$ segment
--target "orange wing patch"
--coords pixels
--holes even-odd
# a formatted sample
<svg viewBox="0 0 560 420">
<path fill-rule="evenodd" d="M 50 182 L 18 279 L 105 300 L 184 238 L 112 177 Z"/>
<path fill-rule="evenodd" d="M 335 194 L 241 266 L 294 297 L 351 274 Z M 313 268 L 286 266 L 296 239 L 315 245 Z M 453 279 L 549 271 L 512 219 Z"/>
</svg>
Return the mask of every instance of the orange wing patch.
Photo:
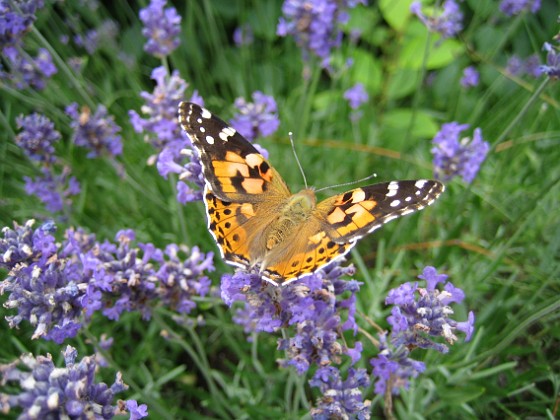
<svg viewBox="0 0 560 420">
<path fill-rule="evenodd" d="M 378 204 L 375 200 L 368 196 L 363 189 L 359 188 L 334 197 L 328 202 L 320 203 L 320 210 L 325 213 L 326 220 L 336 231 L 342 237 L 347 237 L 358 231 L 375 223 L 376 217 L 373 210 Z"/>
<path fill-rule="evenodd" d="M 287 284 L 297 279 L 305 276 L 311 274 L 321 267 L 345 255 L 355 244 L 355 241 L 351 242 L 340 244 L 333 241 L 326 232 L 322 231 L 308 237 L 306 242 L 301 245 L 293 243 L 295 251 L 291 256 L 266 265 L 266 269 L 262 271 L 263 276 L 276 284 Z"/>
<path fill-rule="evenodd" d="M 220 190 L 227 194 L 246 193 L 244 194 L 256 195 L 265 193 L 267 187 L 266 183 L 272 182 L 273 178 L 273 170 L 263 156 L 257 153 L 253 153 L 243 156 L 233 151 L 227 151 L 223 160 L 213 159 L 211 162 L 214 176 Z"/>
<path fill-rule="evenodd" d="M 249 265 L 249 252 L 247 236 L 247 231 L 243 228 L 243 224 L 256 215 L 252 204 L 248 203 L 232 203 L 223 201 L 218 198 L 206 187 L 205 194 L 205 200 L 208 218 L 208 227 L 218 244 L 223 258 L 227 261 L 235 265 L 244 267 Z"/>
</svg>

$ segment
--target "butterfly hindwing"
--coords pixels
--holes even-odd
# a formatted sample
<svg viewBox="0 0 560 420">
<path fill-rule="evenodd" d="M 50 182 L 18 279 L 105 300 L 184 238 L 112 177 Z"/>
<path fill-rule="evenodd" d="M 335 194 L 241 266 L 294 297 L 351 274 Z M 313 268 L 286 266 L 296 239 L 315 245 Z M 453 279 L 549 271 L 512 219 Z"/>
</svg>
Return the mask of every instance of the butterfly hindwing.
<svg viewBox="0 0 560 420">
<path fill-rule="evenodd" d="M 267 256 L 264 266 L 263 275 L 268 280 L 277 284 L 287 284 L 297 279 L 313 273 L 322 267 L 336 260 L 340 259 L 355 245 L 355 241 L 340 243 L 335 242 L 327 232 L 321 228 L 322 222 L 316 219 L 311 221 Z"/>
<path fill-rule="evenodd" d="M 206 187 L 204 197 L 208 220 L 208 229 L 212 234 L 218 245 L 223 259 L 227 262 L 234 265 L 242 267 L 250 265 L 247 235 L 246 230 L 242 227 L 245 221 L 254 216 L 250 207 L 242 203 L 235 203 L 223 201 L 217 197 Z"/>
<path fill-rule="evenodd" d="M 273 194 L 279 196 L 289 196 L 289 190 L 278 173 L 259 152 L 255 147 L 233 128 L 207 110 L 193 103 L 183 102 L 179 106 L 179 121 L 182 127 L 188 134 L 194 146 L 198 151 L 202 162 L 203 174 L 213 193 L 223 200 L 238 202 L 253 200 L 259 201 L 265 199 L 267 194 Z"/>
<path fill-rule="evenodd" d="M 438 196 L 443 192 L 444 188 L 442 183 L 432 180 L 404 180 L 376 184 L 352 190 L 325 200 L 318 204 L 317 209 L 325 223 L 325 229 L 332 237 L 335 242 L 340 243 L 356 240 L 373 231 L 390 221 L 422 209 L 433 203 Z"/>
</svg>

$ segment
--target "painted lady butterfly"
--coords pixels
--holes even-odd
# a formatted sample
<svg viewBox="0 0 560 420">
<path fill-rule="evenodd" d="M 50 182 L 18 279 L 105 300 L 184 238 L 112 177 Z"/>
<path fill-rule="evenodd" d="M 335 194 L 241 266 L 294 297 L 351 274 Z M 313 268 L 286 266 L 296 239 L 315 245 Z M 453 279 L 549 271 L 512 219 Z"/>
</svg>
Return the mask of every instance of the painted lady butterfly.
<svg viewBox="0 0 560 420">
<path fill-rule="evenodd" d="M 394 181 L 357 188 L 317 203 L 314 191 L 307 188 L 293 195 L 279 174 L 248 140 L 206 109 L 192 103 L 182 102 L 179 106 L 179 122 L 200 154 L 206 184 L 204 198 L 208 219 L 208 227 L 215 239 L 226 262 L 239 267 L 249 268 L 259 265 L 262 277 L 275 285 L 284 285 L 312 273 L 331 262 L 341 258 L 363 237 L 390 221 L 419 210 L 433 203 L 444 190 L 444 185 L 437 181 L 429 180 Z"/>
</svg>

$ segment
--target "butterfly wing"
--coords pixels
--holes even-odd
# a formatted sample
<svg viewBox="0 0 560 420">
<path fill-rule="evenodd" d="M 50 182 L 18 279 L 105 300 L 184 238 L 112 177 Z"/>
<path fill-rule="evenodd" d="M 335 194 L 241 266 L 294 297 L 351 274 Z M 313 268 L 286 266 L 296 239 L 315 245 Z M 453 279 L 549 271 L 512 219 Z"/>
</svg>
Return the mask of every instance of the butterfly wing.
<svg viewBox="0 0 560 420">
<path fill-rule="evenodd" d="M 179 122 L 190 138 L 194 147 L 198 150 L 202 164 L 204 177 L 214 195 L 223 201 L 236 202 L 256 202 L 273 199 L 281 199 L 290 196 L 289 189 L 279 174 L 258 151 L 254 146 L 233 128 L 204 108 L 196 104 L 182 101 L 179 106 Z"/>
<path fill-rule="evenodd" d="M 356 240 L 341 243 L 335 242 L 328 232 L 323 229 L 321 220 L 314 217 L 283 242 L 266 255 L 261 267 L 261 276 L 275 285 L 285 285 L 305 276 L 312 274 L 320 268 L 334 261 L 341 259 L 355 244 Z"/>
<path fill-rule="evenodd" d="M 422 209 L 434 202 L 444 190 L 444 185 L 438 181 L 430 180 L 404 180 L 377 184 L 355 189 L 320 202 L 317 207 L 318 216 L 323 222 L 323 227 L 335 243 L 343 243 L 354 241 L 379 228 L 386 223 L 390 221 Z"/>
<path fill-rule="evenodd" d="M 268 254 L 263 264 L 263 277 L 275 284 L 287 284 L 297 279 L 313 273 L 328 264 L 341 258 L 352 249 L 357 240 L 379 228 L 387 222 L 422 209 L 434 202 L 444 189 L 444 185 L 437 181 L 427 180 L 413 180 L 411 181 L 393 181 L 355 189 L 320 202 L 309 220 L 289 238 Z"/>
</svg>

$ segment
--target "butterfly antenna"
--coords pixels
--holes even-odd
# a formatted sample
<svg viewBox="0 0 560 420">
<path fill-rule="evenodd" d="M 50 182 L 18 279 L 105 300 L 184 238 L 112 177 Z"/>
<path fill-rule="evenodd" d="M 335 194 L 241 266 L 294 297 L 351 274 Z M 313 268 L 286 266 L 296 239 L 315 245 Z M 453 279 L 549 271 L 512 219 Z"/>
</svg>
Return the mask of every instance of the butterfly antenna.
<svg viewBox="0 0 560 420">
<path fill-rule="evenodd" d="M 308 186 L 305 173 L 299 159 L 295 148 L 295 144 L 293 138 L 293 132 L 288 132 L 292 149 L 294 156 L 298 166 L 303 178 L 306 190 Z"/>
<path fill-rule="evenodd" d="M 335 188 L 352 185 L 366 181 L 373 178 L 377 177 L 377 173 L 373 173 L 373 174 L 358 180 L 345 183 L 337 184 L 330 186 L 325 187 L 315 190 L 315 192 L 319 192 L 325 190 Z"/>
</svg>

